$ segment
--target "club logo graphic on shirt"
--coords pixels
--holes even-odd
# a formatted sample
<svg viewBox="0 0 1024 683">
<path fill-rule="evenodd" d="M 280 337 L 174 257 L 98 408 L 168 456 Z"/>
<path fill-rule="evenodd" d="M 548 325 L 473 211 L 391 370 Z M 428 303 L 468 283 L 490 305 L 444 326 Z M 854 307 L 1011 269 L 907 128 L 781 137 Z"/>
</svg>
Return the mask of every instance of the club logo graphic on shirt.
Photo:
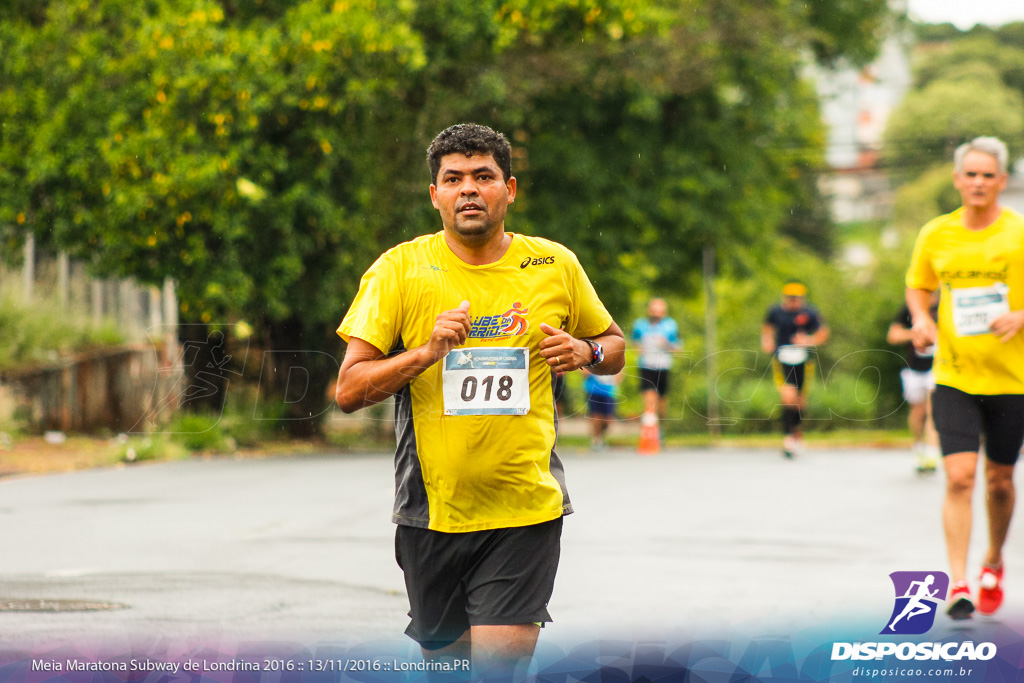
<svg viewBox="0 0 1024 683">
<path fill-rule="evenodd" d="M 494 340 L 518 336 L 526 333 L 529 328 L 529 322 L 525 316 L 529 313 L 529 309 L 524 307 L 521 302 L 515 301 L 509 309 L 500 314 L 477 316 L 472 319 L 472 326 L 469 338 Z"/>
<path fill-rule="evenodd" d="M 879 634 L 892 634 L 915 635 L 924 634 L 932 627 L 940 603 L 944 601 L 949 587 L 949 577 L 942 571 L 898 571 L 889 574 L 895 589 L 895 602 L 892 613 L 885 627 Z"/>
</svg>

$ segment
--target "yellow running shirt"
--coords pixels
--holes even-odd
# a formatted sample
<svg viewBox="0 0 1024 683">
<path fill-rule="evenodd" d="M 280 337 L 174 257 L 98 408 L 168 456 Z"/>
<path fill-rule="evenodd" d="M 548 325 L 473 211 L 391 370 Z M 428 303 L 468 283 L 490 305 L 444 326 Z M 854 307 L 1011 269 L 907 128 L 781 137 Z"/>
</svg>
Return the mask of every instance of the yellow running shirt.
<svg viewBox="0 0 1024 683">
<path fill-rule="evenodd" d="M 938 325 L 938 346 L 934 362 L 935 382 L 972 394 L 984 395 L 1005 394 L 1024 394 L 1024 333 L 1019 333 L 1005 344 L 987 329 L 989 323 L 1002 312 L 1024 308 L 1024 217 L 1006 208 L 994 223 L 983 230 L 972 231 L 965 228 L 962 221 L 963 208 L 952 213 L 938 217 L 923 227 L 918 237 L 906 279 L 906 287 L 914 289 L 933 290 L 941 285 Z"/>
<path fill-rule="evenodd" d="M 451 252 L 441 231 L 399 245 L 382 255 L 363 276 L 358 293 L 337 332 L 343 339 L 360 338 L 388 354 L 421 346 L 428 341 L 438 314 L 469 300 L 472 329 L 466 342 L 414 379 L 396 395 L 396 494 L 393 522 L 447 532 L 463 532 L 537 524 L 571 513 L 561 465 L 554 452 L 555 426 L 550 368 L 538 352 L 542 322 L 581 338 L 595 336 L 607 330 L 613 322 L 574 254 L 563 246 L 545 239 L 514 234 L 508 252 L 496 263 L 479 266 L 468 265 Z"/>
</svg>

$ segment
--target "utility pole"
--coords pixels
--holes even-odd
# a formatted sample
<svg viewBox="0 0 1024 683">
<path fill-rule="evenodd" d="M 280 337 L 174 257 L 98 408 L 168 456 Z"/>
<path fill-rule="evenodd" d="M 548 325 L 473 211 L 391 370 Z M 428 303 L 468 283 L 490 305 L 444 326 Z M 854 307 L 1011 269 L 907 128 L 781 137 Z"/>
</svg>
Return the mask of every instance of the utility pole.
<svg viewBox="0 0 1024 683">
<path fill-rule="evenodd" d="M 35 266 L 35 239 L 33 234 L 29 233 L 26 238 L 24 249 L 24 266 L 23 270 L 24 284 L 24 298 L 26 302 L 31 302 L 34 296 Z"/>
<path fill-rule="evenodd" d="M 718 377 L 717 366 L 717 300 L 715 292 L 715 265 L 716 255 L 714 246 L 708 243 L 703 250 L 703 279 L 705 304 L 704 308 L 705 316 L 705 355 L 707 398 L 707 421 L 709 433 L 715 436 L 720 434 L 720 422 L 719 405 L 716 386 Z"/>
</svg>

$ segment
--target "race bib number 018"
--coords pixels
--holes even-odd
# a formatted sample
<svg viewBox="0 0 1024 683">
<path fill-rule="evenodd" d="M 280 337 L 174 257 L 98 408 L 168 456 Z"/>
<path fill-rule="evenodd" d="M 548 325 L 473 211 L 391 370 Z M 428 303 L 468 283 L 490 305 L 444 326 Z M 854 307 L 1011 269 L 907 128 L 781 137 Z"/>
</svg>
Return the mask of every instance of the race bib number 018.
<svg viewBox="0 0 1024 683">
<path fill-rule="evenodd" d="M 993 321 L 1000 316 L 1009 312 L 1008 287 L 1002 283 L 989 286 L 951 289 L 951 297 L 954 326 L 957 336 L 973 336 L 990 333 L 990 327 Z"/>
<path fill-rule="evenodd" d="M 530 409 L 529 368 L 529 349 L 522 347 L 472 347 L 452 350 L 445 358 L 442 374 L 444 410 L 444 415 L 526 415 Z"/>
</svg>

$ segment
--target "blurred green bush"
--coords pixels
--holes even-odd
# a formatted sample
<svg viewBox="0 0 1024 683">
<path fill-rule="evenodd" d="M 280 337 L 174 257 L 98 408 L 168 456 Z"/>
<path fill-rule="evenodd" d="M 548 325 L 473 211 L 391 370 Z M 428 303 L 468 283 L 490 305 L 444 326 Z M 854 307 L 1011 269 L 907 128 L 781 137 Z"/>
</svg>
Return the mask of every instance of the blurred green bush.
<svg viewBox="0 0 1024 683">
<path fill-rule="evenodd" d="M 0 370 L 9 370 L 15 368 L 52 362 L 70 354 L 99 347 L 116 346 L 125 342 L 125 336 L 110 322 L 95 326 L 88 317 L 70 312 L 57 304 L 45 301 L 24 302 L 12 297 L 0 298 Z"/>
</svg>

